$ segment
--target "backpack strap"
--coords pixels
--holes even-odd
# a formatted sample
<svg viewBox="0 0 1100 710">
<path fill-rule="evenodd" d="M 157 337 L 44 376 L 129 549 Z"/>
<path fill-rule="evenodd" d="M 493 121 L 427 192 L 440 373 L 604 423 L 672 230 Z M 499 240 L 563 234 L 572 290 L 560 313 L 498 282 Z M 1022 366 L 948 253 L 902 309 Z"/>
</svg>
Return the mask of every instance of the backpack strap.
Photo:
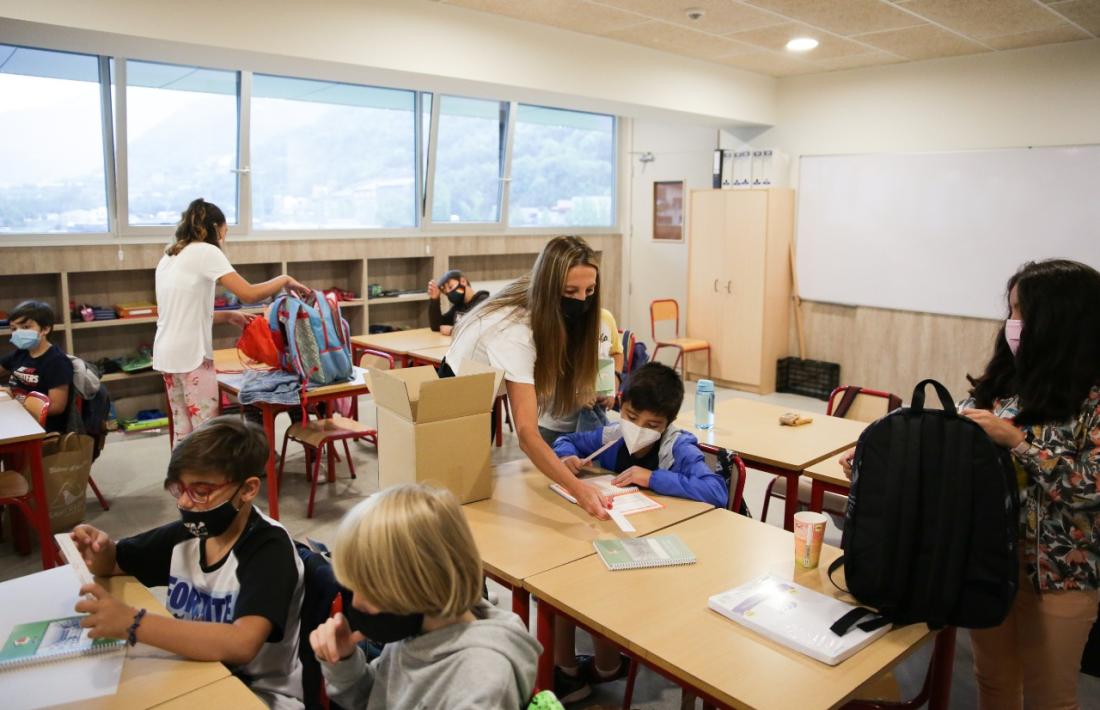
<svg viewBox="0 0 1100 710">
<path fill-rule="evenodd" d="M 830 626 L 830 631 L 839 636 L 843 636 L 854 626 L 866 632 L 871 632 L 889 624 L 889 619 L 865 607 L 856 607 L 844 615 Z M 866 616 L 872 617 L 858 624 L 855 622 Z"/>
<path fill-rule="evenodd" d="M 850 594 L 849 590 L 839 585 L 834 578 L 835 572 L 843 566 L 845 561 L 845 556 L 842 555 L 836 559 L 829 565 L 827 573 L 829 579 L 838 590 Z"/>
<path fill-rule="evenodd" d="M 861 391 L 861 388 L 856 386 L 846 386 L 840 401 L 837 406 L 832 412 L 832 416 L 844 418 Z"/>
</svg>

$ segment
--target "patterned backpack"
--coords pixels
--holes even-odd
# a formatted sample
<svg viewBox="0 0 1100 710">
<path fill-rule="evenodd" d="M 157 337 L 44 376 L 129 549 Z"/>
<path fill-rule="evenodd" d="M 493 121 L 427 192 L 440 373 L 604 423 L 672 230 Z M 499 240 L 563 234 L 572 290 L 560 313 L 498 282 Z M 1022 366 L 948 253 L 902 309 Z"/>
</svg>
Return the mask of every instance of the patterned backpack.
<svg viewBox="0 0 1100 710">
<path fill-rule="evenodd" d="M 291 295 L 280 296 L 272 304 L 268 313 L 268 324 L 276 343 L 281 337 L 285 343 L 281 365 L 282 369 L 298 374 L 304 385 L 322 386 L 351 379 L 353 373 L 350 343 L 350 331 L 347 321 L 341 317 L 339 305 L 335 298 L 316 290 L 304 299 Z"/>
</svg>

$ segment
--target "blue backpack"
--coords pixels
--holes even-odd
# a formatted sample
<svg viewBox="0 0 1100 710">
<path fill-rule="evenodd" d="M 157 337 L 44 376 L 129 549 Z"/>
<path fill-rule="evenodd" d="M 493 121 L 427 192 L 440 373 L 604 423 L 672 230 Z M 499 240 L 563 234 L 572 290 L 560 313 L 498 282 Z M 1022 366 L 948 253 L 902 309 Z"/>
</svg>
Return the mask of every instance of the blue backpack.
<svg viewBox="0 0 1100 710">
<path fill-rule="evenodd" d="M 297 374 L 304 385 L 321 386 L 349 380 L 353 374 L 350 341 L 350 329 L 346 320 L 341 317 L 339 305 L 335 298 L 315 290 L 304 300 L 292 295 L 279 296 L 272 304 L 268 313 L 268 324 L 277 343 L 281 335 L 286 347 L 281 356 L 283 369 Z"/>
</svg>

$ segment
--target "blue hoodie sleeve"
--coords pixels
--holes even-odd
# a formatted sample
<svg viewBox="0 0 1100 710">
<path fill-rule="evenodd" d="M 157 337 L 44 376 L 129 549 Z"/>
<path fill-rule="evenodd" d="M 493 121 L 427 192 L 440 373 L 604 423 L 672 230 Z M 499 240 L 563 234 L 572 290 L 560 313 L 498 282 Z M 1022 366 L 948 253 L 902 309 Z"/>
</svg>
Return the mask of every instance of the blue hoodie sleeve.
<svg viewBox="0 0 1100 710">
<path fill-rule="evenodd" d="M 556 440 L 553 446 L 554 453 L 560 458 L 571 456 L 577 456 L 583 459 L 601 447 L 603 428 L 563 435 Z"/>
<path fill-rule="evenodd" d="M 728 500 L 728 489 L 725 480 L 707 466 L 702 452 L 696 445 L 695 437 L 684 432 L 674 444 L 672 470 L 659 469 L 652 471 L 649 488 L 658 494 L 690 499 L 707 503 L 719 508 L 725 508 Z"/>
</svg>

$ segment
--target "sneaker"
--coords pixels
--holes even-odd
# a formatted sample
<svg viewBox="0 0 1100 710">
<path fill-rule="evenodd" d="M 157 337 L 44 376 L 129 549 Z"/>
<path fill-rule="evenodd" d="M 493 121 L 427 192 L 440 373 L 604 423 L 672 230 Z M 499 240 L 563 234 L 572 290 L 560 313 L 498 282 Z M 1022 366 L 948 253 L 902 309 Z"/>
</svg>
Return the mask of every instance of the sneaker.
<svg viewBox="0 0 1100 710">
<path fill-rule="evenodd" d="M 554 670 L 554 693 L 562 704 L 567 704 L 576 702 L 586 699 L 593 691 L 583 675 L 583 669 L 579 669 L 578 673 L 575 677 L 566 673 L 557 665 Z"/>
<path fill-rule="evenodd" d="M 580 671 L 578 675 L 586 680 L 592 685 L 612 682 L 626 678 L 629 672 L 630 659 L 624 654 L 620 654 L 620 658 L 619 667 L 613 675 L 605 676 L 598 672 L 596 668 L 594 655 L 578 654 L 575 658 Z"/>
</svg>

